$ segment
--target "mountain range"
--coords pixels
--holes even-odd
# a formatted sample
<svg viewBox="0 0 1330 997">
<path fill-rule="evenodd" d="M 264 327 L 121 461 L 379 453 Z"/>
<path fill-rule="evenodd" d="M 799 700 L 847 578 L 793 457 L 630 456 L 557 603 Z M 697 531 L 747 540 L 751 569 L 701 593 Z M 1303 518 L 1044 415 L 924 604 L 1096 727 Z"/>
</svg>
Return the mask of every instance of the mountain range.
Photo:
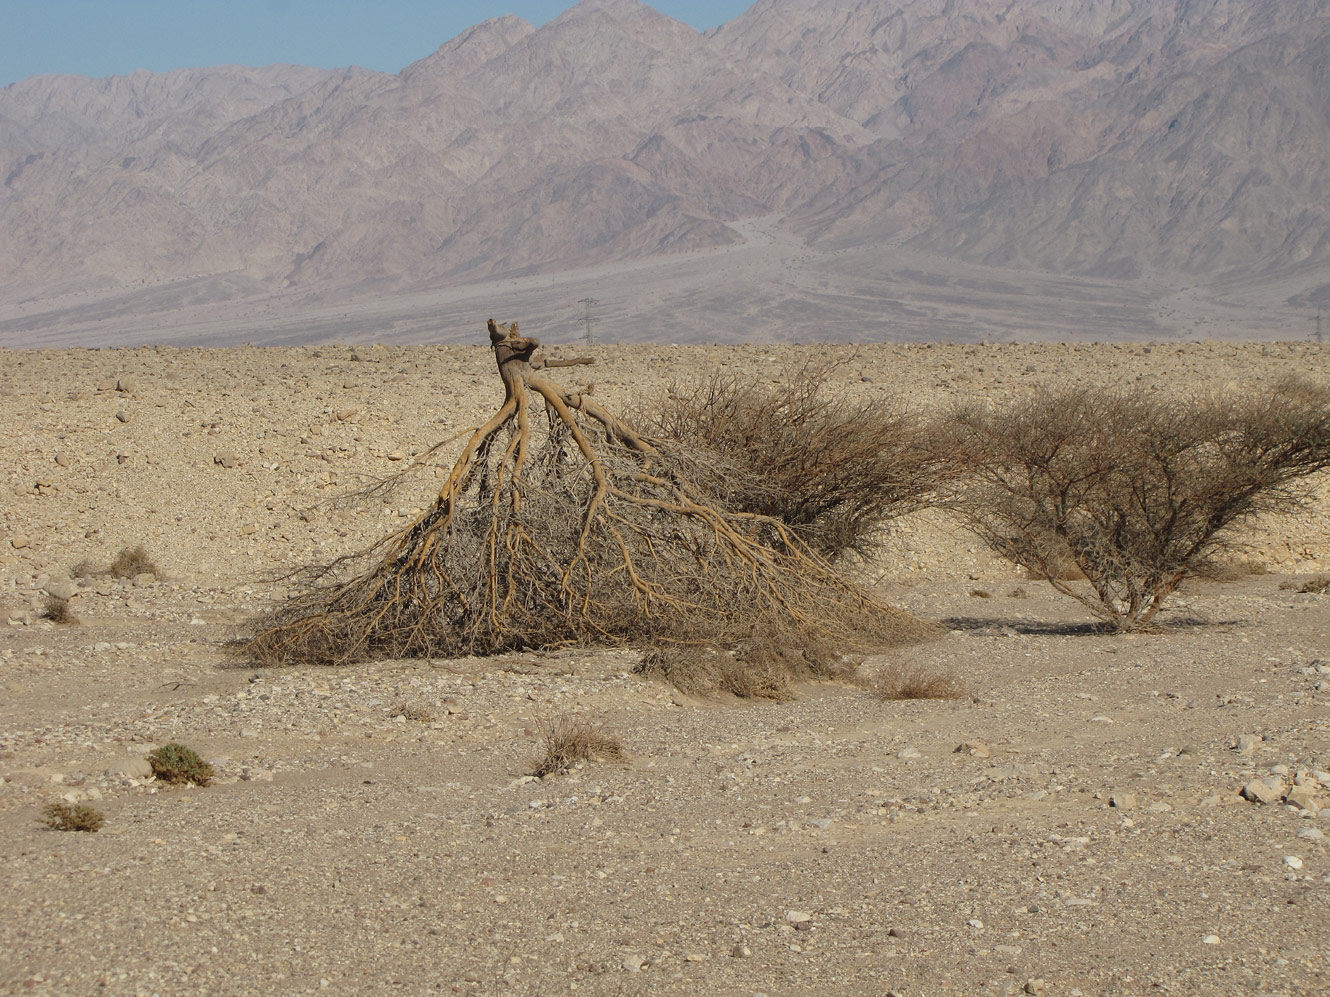
<svg viewBox="0 0 1330 997">
<path fill-rule="evenodd" d="M 1191 331 L 1161 320 L 1164 296 L 1262 287 L 1266 306 L 1290 313 L 1330 302 L 1330 0 L 761 0 L 740 17 L 704 35 L 636 0 L 586 0 L 539 29 L 512 15 L 478 24 L 398 74 L 285 66 L 197 69 L 101 79 L 40 75 L 0 89 L 0 344 L 141 342 L 146 324 L 160 340 L 192 341 L 173 316 L 249 315 L 228 337 L 259 342 L 327 339 L 331 329 L 310 316 L 436 292 L 543 278 L 574 294 L 557 275 L 597 273 L 592 291 L 641 323 L 623 338 L 736 339 L 772 277 L 755 278 L 727 316 L 720 267 L 702 266 L 698 293 L 718 305 L 705 328 L 681 328 L 625 305 L 656 262 L 741 258 L 755 236 L 786 248 L 780 267 L 820 266 L 838 284 L 865 274 L 852 338 L 873 338 L 874 295 L 908 318 L 913 300 L 908 281 L 892 289 L 874 267 L 1000 274 L 1006 283 L 1095 288 L 1105 305 L 1148 287 L 1157 334 Z M 782 298 L 799 303 L 769 321 L 803 322 L 816 309 L 818 280 L 780 280 Z M 403 337 L 401 324 L 366 322 L 363 336 Z"/>
</svg>

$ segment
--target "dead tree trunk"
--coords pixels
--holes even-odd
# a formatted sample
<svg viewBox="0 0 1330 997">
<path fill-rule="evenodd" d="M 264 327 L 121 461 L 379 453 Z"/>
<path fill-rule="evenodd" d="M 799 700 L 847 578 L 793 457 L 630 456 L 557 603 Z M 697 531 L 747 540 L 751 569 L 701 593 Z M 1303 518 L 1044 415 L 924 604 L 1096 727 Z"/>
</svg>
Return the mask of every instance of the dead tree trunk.
<svg viewBox="0 0 1330 997">
<path fill-rule="evenodd" d="M 544 360 L 538 340 L 490 320 L 489 333 L 505 395 L 497 412 L 469 438 L 432 506 L 415 521 L 362 553 L 310 571 L 294 596 L 256 626 L 243 652 L 260 663 L 309 662 L 342 664 L 371 658 L 449 656 L 584 644 L 731 646 L 756 642 L 784 647 L 815 639 L 847 651 L 917 640 L 928 628 L 844 578 L 773 518 L 725 510 L 710 501 L 695 481 L 705 480 L 696 458 L 642 437 L 594 401 L 591 388 L 569 391 L 542 375 L 546 368 L 593 362 Z"/>
</svg>

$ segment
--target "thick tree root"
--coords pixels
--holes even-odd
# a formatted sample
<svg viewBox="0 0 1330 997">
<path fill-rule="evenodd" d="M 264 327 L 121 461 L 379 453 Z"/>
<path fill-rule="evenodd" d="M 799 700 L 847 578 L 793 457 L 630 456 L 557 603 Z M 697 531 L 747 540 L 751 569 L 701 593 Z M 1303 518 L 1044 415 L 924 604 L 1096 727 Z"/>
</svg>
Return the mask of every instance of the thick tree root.
<svg viewBox="0 0 1330 997">
<path fill-rule="evenodd" d="M 610 642 L 640 647 L 835 644 L 843 653 L 921 639 L 930 629 L 902 611 L 888 607 L 842 576 L 773 518 L 718 509 L 699 489 L 698 459 L 643 438 L 591 399 L 591 388 L 569 392 L 541 374 L 545 368 L 591 362 L 543 360 L 538 341 L 490 320 L 490 336 L 506 395 L 498 411 L 469 438 L 432 506 L 414 522 L 362 553 L 310 572 L 295 597 L 256 624 L 241 652 L 256 663 L 344 663 L 384 657 L 440 657 Z"/>
</svg>

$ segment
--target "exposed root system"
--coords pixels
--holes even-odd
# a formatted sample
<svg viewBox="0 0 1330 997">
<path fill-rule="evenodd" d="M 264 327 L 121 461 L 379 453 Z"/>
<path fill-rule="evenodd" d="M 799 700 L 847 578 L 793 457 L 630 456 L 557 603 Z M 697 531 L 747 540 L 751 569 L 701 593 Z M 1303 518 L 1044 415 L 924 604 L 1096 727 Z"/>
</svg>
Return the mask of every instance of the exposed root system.
<svg viewBox="0 0 1330 997">
<path fill-rule="evenodd" d="M 696 458 L 640 436 L 594 401 L 590 387 L 570 392 L 543 375 L 546 368 L 592 362 L 546 360 L 538 353 L 539 341 L 490 320 L 489 332 L 506 395 L 497 412 L 469 438 L 433 505 L 414 522 L 361 553 L 305 573 L 292 599 L 256 624 L 242 651 L 258 663 L 302 662 L 340 664 L 375 658 L 449 656 L 608 643 L 653 648 L 664 646 L 797 646 L 807 641 L 831 642 L 845 651 L 894 645 L 926 635 L 927 625 L 883 603 L 841 575 L 774 518 L 726 510 L 708 499 Z"/>
</svg>

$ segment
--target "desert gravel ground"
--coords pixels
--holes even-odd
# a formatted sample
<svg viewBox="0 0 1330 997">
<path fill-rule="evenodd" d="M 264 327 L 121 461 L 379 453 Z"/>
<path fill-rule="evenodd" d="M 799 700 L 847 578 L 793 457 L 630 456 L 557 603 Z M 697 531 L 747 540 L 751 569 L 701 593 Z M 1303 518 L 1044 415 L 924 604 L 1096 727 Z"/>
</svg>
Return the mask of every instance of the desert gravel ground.
<svg viewBox="0 0 1330 997">
<path fill-rule="evenodd" d="M 635 656 L 616 649 L 257 671 L 227 657 L 235 624 L 274 598 L 266 575 L 364 544 L 428 500 L 435 470 L 426 466 L 390 496 L 347 502 L 348 493 L 488 415 L 500 395 L 489 352 L 478 347 L 328 348 L 0 352 L 0 444 L 6 454 L 0 524 L 0 992 L 43 994 L 1007 994 L 1315 994 L 1330 988 L 1330 787 L 1330 596 L 1301 594 L 1286 583 L 1330 566 L 1330 517 L 1319 511 L 1267 525 L 1251 553 L 1269 572 L 1191 584 L 1160 632 L 1130 638 L 1092 633 L 1082 609 L 985 554 L 935 515 L 908 522 L 873 575 L 890 601 L 945 624 L 939 640 L 864 662 L 867 671 L 899 662 L 959 678 L 967 694 L 958 700 L 884 703 L 850 684 L 807 685 L 792 703 L 701 702 L 633 674 Z M 845 394 L 898 390 L 918 405 L 1016 391 L 1038 381 L 1140 383 L 1162 391 L 1269 383 L 1291 373 L 1330 378 L 1323 347 L 1305 345 L 770 347 L 596 347 L 595 390 L 612 407 L 672 379 L 740 363 L 782 369 L 830 353 Z M 602 723 L 626 745 L 629 758 L 539 780 L 529 777 L 545 723 L 572 715 Z M 170 740 L 189 744 L 214 763 L 219 777 L 207 788 L 171 788 L 148 777 L 146 753 Z M 101 832 L 63 834 L 38 823 L 41 807 L 64 799 L 104 810 Z M 159 569 L 125 580 L 74 571 L 141 542 Z M 1248 802 L 1239 791 L 1254 782 L 1300 784 L 1302 805 Z M 67 594 L 81 624 L 55 625 L 38 614 L 48 593 Z"/>
</svg>

